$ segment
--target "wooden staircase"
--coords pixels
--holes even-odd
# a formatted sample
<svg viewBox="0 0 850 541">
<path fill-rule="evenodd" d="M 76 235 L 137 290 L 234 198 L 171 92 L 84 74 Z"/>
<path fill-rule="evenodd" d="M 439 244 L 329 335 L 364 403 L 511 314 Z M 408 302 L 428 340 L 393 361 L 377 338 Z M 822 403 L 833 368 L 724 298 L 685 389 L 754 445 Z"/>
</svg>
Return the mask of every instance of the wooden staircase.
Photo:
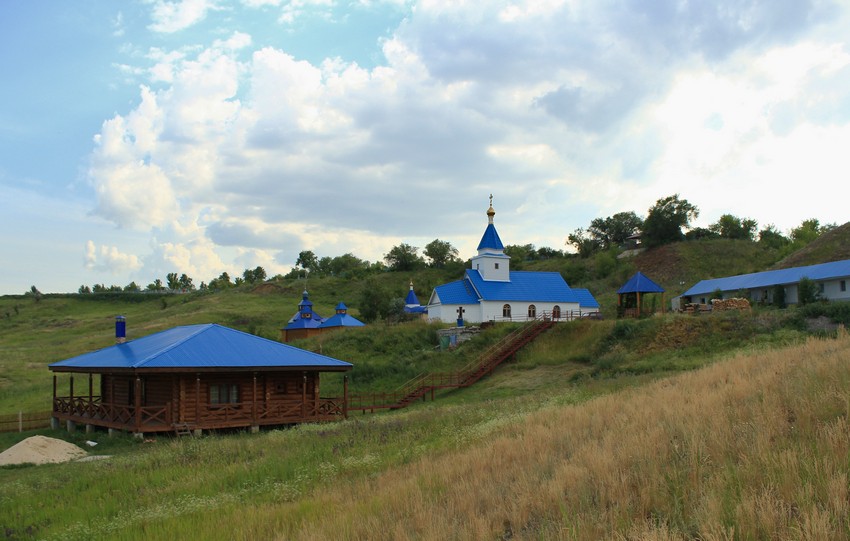
<svg viewBox="0 0 850 541">
<path fill-rule="evenodd" d="M 390 393 L 378 393 L 348 397 L 348 411 L 374 412 L 379 409 L 401 409 L 420 399 L 426 399 L 429 394 L 433 400 L 436 390 L 443 389 L 469 387 L 496 369 L 500 364 L 513 356 L 519 350 L 532 341 L 543 332 L 553 326 L 554 322 L 548 314 L 544 314 L 533 320 L 527 322 L 490 347 L 475 360 L 456 372 L 421 374 L 401 386 L 397 391 Z"/>
</svg>

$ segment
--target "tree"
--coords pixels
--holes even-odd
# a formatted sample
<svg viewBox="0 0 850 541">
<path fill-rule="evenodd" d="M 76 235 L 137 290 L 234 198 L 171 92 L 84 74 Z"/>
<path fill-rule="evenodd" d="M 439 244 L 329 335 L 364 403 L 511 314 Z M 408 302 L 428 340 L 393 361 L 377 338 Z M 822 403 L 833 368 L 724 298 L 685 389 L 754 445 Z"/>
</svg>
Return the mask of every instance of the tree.
<svg viewBox="0 0 850 541">
<path fill-rule="evenodd" d="M 696 227 L 689 230 L 685 235 L 685 240 L 694 240 L 715 239 L 720 238 L 720 234 L 708 228 Z"/>
<path fill-rule="evenodd" d="M 133 281 L 130 282 L 130 283 L 126 285 L 123 289 L 123 291 L 128 292 L 138 292 L 140 291 L 140 287 Z"/>
<path fill-rule="evenodd" d="M 573 245 L 580 257 L 584 258 L 588 257 L 600 249 L 599 241 L 594 238 L 583 228 L 577 228 L 574 232 L 568 235 L 567 244 Z"/>
<path fill-rule="evenodd" d="M 89 286 L 85 285 L 81 285 L 77 292 L 80 294 L 91 294 L 92 292 L 91 288 Z"/>
<path fill-rule="evenodd" d="M 366 322 L 374 322 L 381 318 L 385 318 L 392 310 L 392 296 L 384 286 L 374 278 L 369 278 L 364 284 L 360 297 L 358 307 L 360 315 Z M 402 306 L 404 304 L 402 299 Z"/>
<path fill-rule="evenodd" d="M 165 288 L 161 280 L 157 278 L 151 283 L 146 286 L 147 291 L 163 291 Z"/>
<path fill-rule="evenodd" d="M 423 253 L 430 261 L 429 266 L 436 268 L 443 268 L 447 263 L 457 261 L 459 251 L 447 241 L 443 241 L 438 239 L 434 239 L 424 247 Z"/>
<path fill-rule="evenodd" d="M 245 282 L 251 284 L 265 281 L 267 275 L 265 270 L 260 266 L 259 266 L 254 269 L 245 269 L 243 272 L 243 278 Z"/>
<path fill-rule="evenodd" d="M 195 289 L 192 279 L 188 275 L 184 273 L 179 277 L 178 281 L 179 289 L 186 291 L 191 291 Z"/>
<path fill-rule="evenodd" d="M 225 271 L 220 274 L 219 277 L 214 279 L 210 281 L 207 287 L 211 290 L 221 290 L 226 289 L 233 286 L 229 274 Z"/>
<path fill-rule="evenodd" d="M 801 225 L 791 230 L 791 239 L 796 243 L 802 246 L 806 245 L 818 238 L 822 234 L 836 227 L 834 224 L 820 225 L 819 220 L 815 219 L 810 219 L 802 221 Z"/>
<path fill-rule="evenodd" d="M 710 225 L 709 230 L 719 235 L 721 238 L 747 240 L 753 241 L 758 222 L 754 220 L 745 218 L 743 219 L 730 214 L 723 214 L 716 223 Z"/>
<path fill-rule="evenodd" d="M 403 243 L 394 247 L 383 257 L 391 271 L 411 271 L 420 267 L 424 264 L 424 260 L 418 254 L 418 247 L 413 246 Z"/>
<path fill-rule="evenodd" d="M 509 245 L 505 246 L 504 251 L 511 259 L 512 264 L 520 264 L 525 261 L 532 261 L 537 259 L 537 252 L 533 244 L 528 244 L 524 245 Z"/>
<path fill-rule="evenodd" d="M 644 241 L 650 248 L 679 241 L 684 239 L 683 228 L 688 228 L 692 220 L 696 219 L 699 214 L 698 208 L 684 199 L 680 199 L 678 194 L 658 200 L 649 210 L 643 225 L 643 235 Z"/>
<path fill-rule="evenodd" d="M 175 271 L 167 274 L 166 278 L 166 282 L 169 290 L 176 290 L 180 288 L 180 283 L 178 275 Z"/>
<path fill-rule="evenodd" d="M 633 212 L 630 211 L 626 212 L 621 212 L 606 218 L 597 218 L 593 220 L 587 230 L 587 233 L 598 243 L 599 247 L 603 250 L 624 245 L 628 237 L 640 230 L 643 226 L 643 220 Z"/>
<path fill-rule="evenodd" d="M 300 252 L 298 258 L 295 263 L 295 266 L 299 267 L 309 272 L 312 272 L 316 270 L 318 262 L 317 256 L 312 251 L 306 250 Z"/>
<path fill-rule="evenodd" d="M 769 224 L 758 233 L 758 243 L 769 248 L 780 249 L 791 243 L 791 240 L 783 235 L 773 224 Z"/>
<path fill-rule="evenodd" d="M 563 258 L 564 254 L 561 250 L 557 250 L 549 247 L 541 247 L 537 249 L 537 258 L 541 260 L 551 259 L 558 258 Z"/>
<path fill-rule="evenodd" d="M 26 294 L 32 296 L 37 303 L 41 301 L 42 294 L 34 284 Z"/>
<path fill-rule="evenodd" d="M 368 261 L 362 260 L 350 253 L 348 253 L 330 259 L 328 267 L 331 275 L 341 277 L 354 277 L 366 273 L 369 266 Z"/>
<path fill-rule="evenodd" d="M 798 284 L 798 302 L 801 306 L 804 305 L 813 303 L 820 299 L 819 287 L 817 283 L 807 277 L 802 277 Z"/>
</svg>

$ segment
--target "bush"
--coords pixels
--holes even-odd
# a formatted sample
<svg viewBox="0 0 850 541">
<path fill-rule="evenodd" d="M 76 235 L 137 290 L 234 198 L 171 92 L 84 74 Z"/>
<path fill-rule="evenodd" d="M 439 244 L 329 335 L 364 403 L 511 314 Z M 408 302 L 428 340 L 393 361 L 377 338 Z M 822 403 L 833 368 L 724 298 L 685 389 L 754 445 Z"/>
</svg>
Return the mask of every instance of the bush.
<svg viewBox="0 0 850 541">
<path fill-rule="evenodd" d="M 850 327 L 850 302 L 831 302 L 827 303 L 817 303 L 801 306 L 797 313 L 801 320 L 822 317 L 826 317 L 837 323 Z"/>
<path fill-rule="evenodd" d="M 798 303 L 802 306 L 816 302 L 820 298 L 819 287 L 814 281 L 806 277 L 800 279 L 798 286 Z"/>
</svg>

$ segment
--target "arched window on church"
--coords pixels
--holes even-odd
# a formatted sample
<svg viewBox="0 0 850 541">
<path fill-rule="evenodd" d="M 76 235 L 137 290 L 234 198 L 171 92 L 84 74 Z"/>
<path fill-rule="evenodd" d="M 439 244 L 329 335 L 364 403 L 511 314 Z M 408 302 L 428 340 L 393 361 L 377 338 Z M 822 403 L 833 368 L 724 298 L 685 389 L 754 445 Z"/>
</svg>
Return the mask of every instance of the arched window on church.
<svg viewBox="0 0 850 541">
<path fill-rule="evenodd" d="M 532 304 L 528 306 L 528 318 L 532 319 L 536 318 L 536 305 Z"/>
<path fill-rule="evenodd" d="M 511 319 L 511 308 L 510 304 L 505 304 L 504 303 L 502 312 L 503 318 Z"/>
<path fill-rule="evenodd" d="M 561 309 L 559 305 L 555 305 L 552 311 L 552 315 L 553 319 L 557 320 L 561 318 Z"/>
</svg>

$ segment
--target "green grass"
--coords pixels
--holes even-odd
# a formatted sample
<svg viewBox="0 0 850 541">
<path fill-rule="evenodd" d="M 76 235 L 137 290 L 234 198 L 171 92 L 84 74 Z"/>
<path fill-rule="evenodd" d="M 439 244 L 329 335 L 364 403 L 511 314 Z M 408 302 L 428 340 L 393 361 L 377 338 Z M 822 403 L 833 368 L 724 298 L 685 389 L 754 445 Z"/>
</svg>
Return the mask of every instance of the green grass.
<svg viewBox="0 0 850 541">
<path fill-rule="evenodd" d="M 271 503 L 292 503 L 319 487 L 330 487 L 344 479 L 367 476 L 394 466 L 405 464 L 427 453 L 442 453 L 480 440 L 514 416 L 544 406 L 544 400 L 513 399 L 470 406 L 435 406 L 431 404 L 397 414 L 354 417 L 345 423 L 300 426 L 256 434 L 240 433 L 211 435 L 200 438 L 161 438 L 146 444 L 129 437 L 111 438 L 102 433 L 65 438 L 81 445 L 86 438 L 98 441 L 97 454 L 115 454 L 112 458 L 86 463 L 0 468 L 0 522 L 14 538 L 64 539 L 136 539 L 149 533 L 157 537 L 190 538 L 223 511 L 232 513 Z M 30 435 L 3 436 L 3 444 Z M 43 432 L 54 437 L 62 434 Z M 576 401 L 588 396 L 576 395 Z"/>
</svg>

